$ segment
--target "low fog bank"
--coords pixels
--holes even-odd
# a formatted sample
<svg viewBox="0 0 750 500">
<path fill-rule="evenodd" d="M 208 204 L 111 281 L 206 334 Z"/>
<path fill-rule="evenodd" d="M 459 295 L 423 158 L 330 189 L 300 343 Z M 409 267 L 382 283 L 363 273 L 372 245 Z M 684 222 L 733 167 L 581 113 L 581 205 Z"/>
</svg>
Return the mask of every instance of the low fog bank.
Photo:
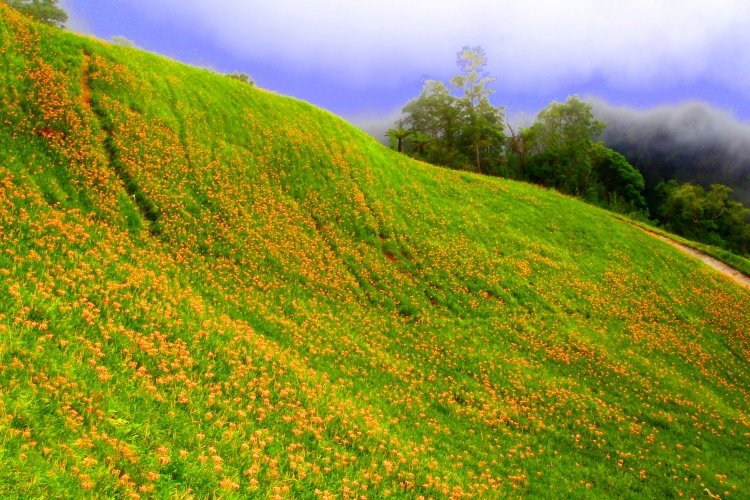
<svg viewBox="0 0 750 500">
<path fill-rule="evenodd" d="M 396 123 L 402 116 L 401 107 L 384 113 L 367 113 L 359 114 L 354 116 L 348 117 L 349 121 L 366 133 L 380 142 L 384 144 L 388 144 L 387 130 L 394 128 Z"/>
<path fill-rule="evenodd" d="M 690 102 L 675 106 L 665 106 L 643 111 L 625 107 L 616 107 L 598 99 L 587 99 L 593 108 L 595 116 L 607 124 L 603 137 L 605 144 L 626 156 L 631 163 L 642 171 L 647 183 L 647 189 L 652 191 L 661 179 L 675 179 L 681 182 L 692 182 L 708 187 L 713 183 L 723 183 L 733 188 L 735 198 L 750 206 L 750 125 L 743 124 L 727 113 L 700 102 Z"/>
</svg>

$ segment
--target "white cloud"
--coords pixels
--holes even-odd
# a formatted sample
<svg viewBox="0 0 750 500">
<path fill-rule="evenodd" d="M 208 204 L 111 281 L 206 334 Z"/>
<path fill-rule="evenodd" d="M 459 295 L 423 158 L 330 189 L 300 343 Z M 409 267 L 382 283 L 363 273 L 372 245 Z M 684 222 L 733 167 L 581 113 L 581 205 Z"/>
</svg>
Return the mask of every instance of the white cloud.
<svg viewBox="0 0 750 500">
<path fill-rule="evenodd" d="M 563 2 L 551 0 L 501 1 L 481 0 L 443 1 L 431 0 L 383 0 L 376 2 L 341 0 L 127 0 L 146 13 L 186 23 L 240 57 L 268 62 L 277 62 L 303 71 L 327 74 L 330 79 L 351 81 L 356 84 L 397 85 L 405 75 L 446 77 L 455 70 L 454 55 L 464 45 L 483 45 L 490 59 L 490 71 L 500 78 L 498 84 L 514 91 L 526 88 L 548 89 L 565 82 L 598 78 L 613 86 L 629 90 L 644 85 L 713 82 L 747 93 L 750 86 L 750 13 L 746 0 L 632 0 L 617 2 L 606 0 L 575 0 Z"/>
</svg>

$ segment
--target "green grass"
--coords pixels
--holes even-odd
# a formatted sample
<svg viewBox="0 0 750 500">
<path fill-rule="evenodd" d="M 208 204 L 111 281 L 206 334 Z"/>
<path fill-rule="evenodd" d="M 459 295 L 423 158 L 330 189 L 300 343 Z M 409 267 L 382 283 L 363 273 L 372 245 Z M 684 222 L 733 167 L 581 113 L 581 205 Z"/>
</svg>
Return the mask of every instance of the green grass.
<svg viewBox="0 0 750 500">
<path fill-rule="evenodd" d="M 0 4 L 0 401 L 0 496 L 36 497 L 211 496 L 354 497 L 566 496 L 603 497 L 748 496 L 750 449 L 750 295 L 702 265 L 601 210 L 533 186 L 432 167 L 398 156 L 331 114 L 208 71 L 188 67 L 139 51 L 110 45 L 28 23 Z"/>
<path fill-rule="evenodd" d="M 677 242 L 699 251 L 716 259 L 730 266 L 748 276 L 750 276 L 750 261 L 746 258 L 719 247 L 705 244 L 684 238 L 649 224 L 639 221 L 630 219 L 620 215 L 614 214 L 616 218 L 629 222 L 644 229 L 669 238 Z"/>
</svg>

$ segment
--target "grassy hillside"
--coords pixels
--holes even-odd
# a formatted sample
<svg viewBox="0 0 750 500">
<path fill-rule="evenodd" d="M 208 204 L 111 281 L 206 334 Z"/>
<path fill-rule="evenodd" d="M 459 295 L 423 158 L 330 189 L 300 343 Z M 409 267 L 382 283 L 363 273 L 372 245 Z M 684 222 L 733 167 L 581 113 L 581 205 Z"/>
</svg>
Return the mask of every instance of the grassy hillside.
<svg viewBox="0 0 750 500">
<path fill-rule="evenodd" d="M 0 482 L 0 497 L 223 496 L 337 497 L 590 496 L 750 496 L 750 294 L 699 263 L 600 210 L 532 186 L 435 168 L 397 156 L 331 114 L 213 73 L 28 23 L 0 3 Z"/>
</svg>

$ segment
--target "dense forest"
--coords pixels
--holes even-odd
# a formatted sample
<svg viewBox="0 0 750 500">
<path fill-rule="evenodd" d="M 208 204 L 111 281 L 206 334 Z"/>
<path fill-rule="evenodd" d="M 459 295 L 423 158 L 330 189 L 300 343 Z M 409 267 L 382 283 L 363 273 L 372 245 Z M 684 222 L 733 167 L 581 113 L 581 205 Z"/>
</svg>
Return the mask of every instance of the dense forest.
<svg viewBox="0 0 750 500">
<path fill-rule="evenodd" d="M 729 178 L 719 173 L 730 169 L 725 162 L 716 162 L 717 155 L 708 153 L 699 148 L 680 148 L 672 141 L 673 150 L 653 149 L 647 155 L 639 156 L 635 166 L 615 148 L 607 147 L 601 139 L 607 125 L 595 117 L 590 104 L 572 95 L 564 103 L 554 102 L 541 110 L 532 126 L 517 129 L 505 119 L 504 107 L 494 105 L 491 100 L 493 78 L 486 71 L 487 59 L 482 47 L 465 47 L 457 54 L 459 73 L 447 83 L 435 80 L 426 81 L 420 94 L 404 106 L 402 116 L 388 134 L 393 148 L 412 157 L 438 165 L 536 183 L 582 199 L 594 204 L 644 220 L 649 220 L 681 235 L 746 255 L 750 254 L 750 210 L 732 196 L 732 188 L 717 181 Z M 694 165 L 691 170 L 677 168 L 682 164 Z M 652 161 L 661 168 L 647 168 Z M 631 153 L 635 148 L 624 148 Z"/>
</svg>

